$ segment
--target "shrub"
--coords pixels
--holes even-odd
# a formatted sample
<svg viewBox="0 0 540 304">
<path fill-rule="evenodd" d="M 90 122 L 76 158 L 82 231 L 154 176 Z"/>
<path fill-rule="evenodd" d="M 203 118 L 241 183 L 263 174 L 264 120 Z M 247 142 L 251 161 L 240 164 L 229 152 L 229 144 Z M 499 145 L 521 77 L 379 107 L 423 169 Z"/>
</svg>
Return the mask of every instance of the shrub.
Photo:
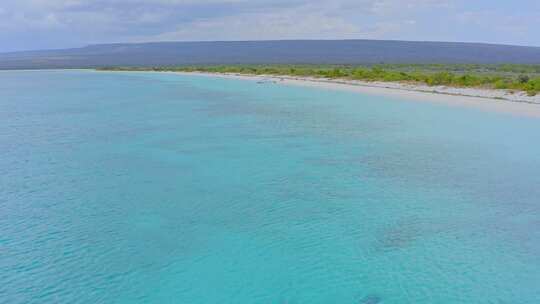
<svg viewBox="0 0 540 304">
<path fill-rule="evenodd" d="M 367 78 L 368 72 L 366 69 L 359 67 L 357 68 L 355 68 L 352 73 L 354 79 L 363 80 Z"/>
<path fill-rule="evenodd" d="M 533 79 L 528 81 L 524 88 L 524 89 L 527 93 L 527 95 L 531 96 L 535 96 L 539 91 L 540 93 L 540 77 Z"/>
<path fill-rule="evenodd" d="M 494 87 L 497 89 L 509 89 L 509 84 L 506 80 L 500 79 L 495 82 Z"/>
<path fill-rule="evenodd" d="M 528 75 L 521 74 L 523 75 L 519 75 L 518 80 L 521 84 L 523 84 L 527 83 L 530 79 Z"/>
<path fill-rule="evenodd" d="M 431 76 L 427 78 L 426 83 L 431 86 L 440 85 L 444 85 L 451 84 L 454 78 L 454 75 L 450 73 L 445 71 L 446 72 L 442 72 L 436 73 Z"/>
</svg>

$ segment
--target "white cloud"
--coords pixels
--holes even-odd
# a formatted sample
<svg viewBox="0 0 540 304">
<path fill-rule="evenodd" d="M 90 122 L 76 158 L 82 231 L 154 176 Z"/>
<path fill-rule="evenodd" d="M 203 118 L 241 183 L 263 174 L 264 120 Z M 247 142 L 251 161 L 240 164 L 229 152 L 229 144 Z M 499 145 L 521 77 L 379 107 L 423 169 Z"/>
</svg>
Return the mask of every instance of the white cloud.
<svg viewBox="0 0 540 304">
<path fill-rule="evenodd" d="M 540 39 L 534 33 L 534 28 L 539 26 L 540 3 L 533 0 L 523 0 L 530 5 L 512 6 L 497 4 L 488 5 L 462 0 L 0 0 L 0 45 L 15 45 L 18 41 L 26 48 L 42 48 L 35 44 L 33 38 L 38 33 L 42 38 L 40 43 L 47 47 L 73 46 L 74 41 L 84 44 L 106 42 L 174 40 L 232 40 L 316 38 L 329 39 L 364 38 L 388 39 L 489 41 L 528 44 L 540 44 Z M 66 41 L 60 46 L 52 43 Z M 496 36 L 492 33 L 494 29 L 500 33 Z"/>
<path fill-rule="evenodd" d="M 225 17 L 217 19 L 209 19 L 197 20 L 188 24 L 182 25 L 172 31 L 161 34 L 156 37 L 157 40 L 228 40 L 267 39 L 287 39 L 334 38 L 338 36 L 341 38 L 354 38 L 361 34 L 359 27 L 340 18 L 318 14 L 306 14 L 296 11 L 278 13 L 276 14 L 269 13 L 265 14 L 248 14 L 237 16 Z"/>
<path fill-rule="evenodd" d="M 531 28 L 536 28 L 540 27 L 540 11 L 535 15 L 518 15 L 510 13 L 504 15 L 494 11 L 466 11 L 456 15 L 456 22 L 464 27 L 482 28 L 493 33 L 497 33 L 497 35 L 525 37 L 530 33 Z"/>
</svg>

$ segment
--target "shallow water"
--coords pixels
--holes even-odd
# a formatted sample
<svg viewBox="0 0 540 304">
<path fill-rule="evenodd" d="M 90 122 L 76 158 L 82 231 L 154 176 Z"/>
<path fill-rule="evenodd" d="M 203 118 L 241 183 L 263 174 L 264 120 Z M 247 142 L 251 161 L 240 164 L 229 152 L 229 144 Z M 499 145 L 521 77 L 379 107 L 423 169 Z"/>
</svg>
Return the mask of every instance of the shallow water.
<svg viewBox="0 0 540 304">
<path fill-rule="evenodd" d="M 540 120 L 478 110 L 337 91 L 279 85 L 261 85 L 248 81 L 167 74 L 76 71 L 0 71 L 0 303 L 471 303 L 540 303 Z"/>
</svg>

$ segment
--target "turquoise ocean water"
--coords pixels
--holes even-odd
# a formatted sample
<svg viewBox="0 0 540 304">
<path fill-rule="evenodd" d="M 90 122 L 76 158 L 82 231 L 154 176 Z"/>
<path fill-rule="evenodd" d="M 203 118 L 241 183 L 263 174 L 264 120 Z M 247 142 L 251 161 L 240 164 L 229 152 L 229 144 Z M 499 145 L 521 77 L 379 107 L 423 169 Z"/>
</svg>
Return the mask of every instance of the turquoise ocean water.
<svg viewBox="0 0 540 304">
<path fill-rule="evenodd" d="M 540 119 L 435 104 L 329 90 L 279 85 L 260 85 L 247 81 L 167 74 L 78 71 L 0 71 L 0 303 L 354 303 L 358 304 L 416 303 L 540 303 Z"/>
</svg>

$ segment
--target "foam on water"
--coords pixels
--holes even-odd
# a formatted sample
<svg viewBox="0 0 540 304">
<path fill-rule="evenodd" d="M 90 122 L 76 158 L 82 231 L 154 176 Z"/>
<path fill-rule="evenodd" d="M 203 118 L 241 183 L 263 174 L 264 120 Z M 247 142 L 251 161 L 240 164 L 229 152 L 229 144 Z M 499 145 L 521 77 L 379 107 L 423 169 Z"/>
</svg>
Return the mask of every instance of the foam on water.
<svg viewBox="0 0 540 304">
<path fill-rule="evenodd" d="M 0 303 L 470 303 L 540 303 L 540 120 L 440 105 L 327 90 L 276 85 L 258 85 L 254 82 L 167 74 L 76 71 L 0 72 Z"/>
</svg>

